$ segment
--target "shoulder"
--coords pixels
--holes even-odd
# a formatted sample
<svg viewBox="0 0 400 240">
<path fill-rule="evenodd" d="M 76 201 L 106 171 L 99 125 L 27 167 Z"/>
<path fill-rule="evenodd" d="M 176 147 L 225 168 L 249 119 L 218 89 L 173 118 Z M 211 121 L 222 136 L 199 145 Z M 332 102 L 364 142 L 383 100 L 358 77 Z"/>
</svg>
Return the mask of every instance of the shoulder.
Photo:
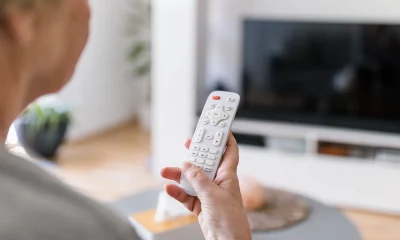
<svg viewBox="0 0 400 240">
<path fill-rule="evenodd" d="M 9 154 L 0 149 L 0 212 L 2 216 L 0 219 L 0 239 L 42 240 L 53 239 L 71 240 L 81 239 L 106 240 L 110 239 L 123 240 L 128 239 L 132 240 L 139 239 L 130 223 L 106 207 L 79 194 L 74 191 L 60 181 L 36 166 L 24 160 Z"/>
</svg>

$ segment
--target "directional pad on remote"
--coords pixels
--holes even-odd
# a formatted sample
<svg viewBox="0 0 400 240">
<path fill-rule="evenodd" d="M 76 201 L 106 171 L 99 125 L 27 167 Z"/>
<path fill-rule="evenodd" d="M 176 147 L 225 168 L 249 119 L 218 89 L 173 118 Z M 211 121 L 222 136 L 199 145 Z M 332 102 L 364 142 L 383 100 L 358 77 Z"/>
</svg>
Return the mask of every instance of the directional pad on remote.
<svg viewBox="0 0 400 240">
<path fill-rule="evenodd" d="M 226 112 L 225 111 L 223 106 L 221 105 L 217 105 L 215 108 L 207 112 L 206 115 L 209 119 L 210 117 L 210 124 L 213 126 L 217 126 L 219 122 L 223 121 L 221 120 L 226 120 L 229 118 L 229 114 Z"/>
</svg>

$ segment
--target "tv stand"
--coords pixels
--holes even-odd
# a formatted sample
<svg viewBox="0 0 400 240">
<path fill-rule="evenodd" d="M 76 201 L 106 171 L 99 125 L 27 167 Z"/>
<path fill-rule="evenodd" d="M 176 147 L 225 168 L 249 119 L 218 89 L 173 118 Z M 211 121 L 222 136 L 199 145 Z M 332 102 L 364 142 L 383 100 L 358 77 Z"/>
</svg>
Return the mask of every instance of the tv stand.
<svg viewBox="0 0 400 240">
<path fill-rule="evenodd" d="M 241 142 L 239 137 L 240 151 L 240 160 L 239 174 L 252 175 L 268 185 L 300 193 L 320 200 L 330 205 L 391 213 L 400 213 L 400 191 L 398 191 L 400 184 L 400 150 L 400 137 L 395 135 L 386 136 L 385 134 L 362 132 L 340 129 L 332 129 L 277 123 L 252 121 L 243 119 L 238 119 L 233 126 L 233 132 L 243 135 L 255 135 L 259 138 L 266 137 L 265 144 L 256 146 Z M 294 139 L 304 142 L 304 151 L 295 150 L 286 151 L 282 148 L 268 147 L 268 137 L 281 137 L 289 139 Z M 348 146 L 348 151 L 340 151 L 332 147 L 329 153 L 327 146 L 336 146 Z M 383 157 L 379 153 L 390 153 Z M 395 161 L 398 155 L 399 162 Z"/>
</svg>

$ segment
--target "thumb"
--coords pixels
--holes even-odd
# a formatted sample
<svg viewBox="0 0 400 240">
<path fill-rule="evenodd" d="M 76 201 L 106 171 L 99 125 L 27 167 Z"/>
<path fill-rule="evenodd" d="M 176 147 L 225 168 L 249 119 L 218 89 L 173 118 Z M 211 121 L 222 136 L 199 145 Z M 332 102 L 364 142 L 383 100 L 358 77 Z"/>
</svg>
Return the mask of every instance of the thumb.
<svg viewBox="0 0 400 240">
<path fill-rule="evenodd" d="M 206 198 L 207 195 L 215 188 L 215 184 L 208 177 L 200 168 L 187 162 L 185 162 L 182 170 L 187 180 L 192 186 L 197 195 L 200 200 L 201 201 Z"/>
</svg>

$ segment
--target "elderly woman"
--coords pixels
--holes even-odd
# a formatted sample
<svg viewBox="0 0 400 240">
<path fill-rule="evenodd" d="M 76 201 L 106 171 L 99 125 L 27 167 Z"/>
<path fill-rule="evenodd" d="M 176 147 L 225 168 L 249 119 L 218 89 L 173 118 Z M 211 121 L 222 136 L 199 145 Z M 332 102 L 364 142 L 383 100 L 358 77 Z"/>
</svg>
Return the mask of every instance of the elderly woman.
<svg viewBox="0 0 400 240">
<path fill-rule="evenodd" d="M 8 128 L 24 107 L 39 96 L 57 91 L 69 80 L 88 37 L 89 6 L 86 0 L 0 0 L 0 137 L 4 142 Z M 53 240 L 57 239 L 72 240 L 99 240 L 138 239 L 134 230 L 126 220 L 119 218 L 108 209 L 78 194 L 40 169 L 26 161 L 11 155 L 1 146 L 0 151 L 0 239 L 5 240 Z M 179 182 L 181 174 L 185 174 L 199 196 L 191 197 L 176 185 L 166 185 L 166 192 L 196 214 L 206 239 L 236 239 L 245 240 L 251 237 L 240 193 L 236 172 L 238 161 L 238 151 L 236 142 L 231 134 L 225 155 L 215 180 L 211 181 L 197 168 L 186 162 L 182 168 L 164 168 L 160 174 L 165 178 Z"/>
</svg>

